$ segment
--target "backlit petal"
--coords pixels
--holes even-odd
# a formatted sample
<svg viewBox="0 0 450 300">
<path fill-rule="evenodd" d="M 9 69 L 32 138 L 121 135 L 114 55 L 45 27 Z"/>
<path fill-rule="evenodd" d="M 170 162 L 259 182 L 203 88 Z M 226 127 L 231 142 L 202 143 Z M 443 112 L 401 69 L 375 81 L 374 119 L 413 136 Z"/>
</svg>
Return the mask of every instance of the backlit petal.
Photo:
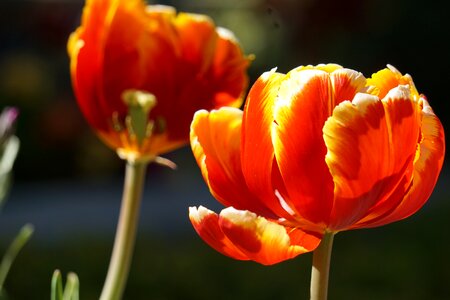
<svg viewBox="0 0 450 300">
<path fill-rule="evenodd" d="M 243 116 L 242 163 L 242 168 L 246 183 L 251 191 L 256 195 L 269 207 L 280 216 L 288 217 L 289 215 L 282 207 L 275 195 L 274 191 L 277 187 L 273 185 L 272 178 L 272 170 L 274 166 L 274 151 L 271 138 L 271 129 L 273 122 L 273 109 L 280 83 L 285 75 L 272 71 L 262 74 L 252 87 L 247 98 Z"/>
<path fill-rule="evenodd" d="M 332 86 L 328 73 L 318 70 L 294 70 L 287 74 L 280 87 L 274 110 L 274 122 L 272 128 L 272 139 L 276 158 L 290 199 L 303 218 L 316 223 L 327 222 L 330 214 L 333 197 L 333 182 L 325 161 L 326 149 L 322 134 L 322 129 L 326 119 L 330 116 L 334 106 Z"/>
<path fill-rule="evenodd" d="M 189 217 L 196 231 L 205 242 L 213 248 L 219 252 L 235 259 L 242 260 L 250 260 L 247 256 L 235 246 L 233 244 L 225 235 L 222 230 L 219 226 L 219 218 L 217 214 L 201 206 L 197 208 L 195 207 L 189 207 Z"/>
<path fill-rule="evenodd" d="M 236 38 L 232 32 L 224 28 L 220 27 L 216 29 L 218 36 L 215 55 L 212 64 L 210 72 L 211 76 L 216 79 L 216 83 L 219 88 L 219 92 L 216 95 L 214 103 L 217 107 L 228 106 L 239 107 L 242 105 L 244 92 L 248 84 L 248 79 L 246 73 L 250 60 L 244 56 Z"/>
<path fill-rule="evenodd" d="M 242 111 L 238 109 L 225 107 L 218 110 L 214 110 L 210 113 L 203 110 L 196 113 L 191 126 L 191 145 L 194 155 L 201 170 L 203 176 L 215 198 L 226 206 L 233 206 L 239 209 L 248 209 L 265 215 L 274 216 L 267 208 L 262 205 L 254 194 L 249 191 L 242 174 L 240 145 L 241 137 Z"/>
<path fill-rule="evenodd" d="M 98 100 L 106 114 L 106 119 L 111 127 L 114 116 L 124 128 L 128 108 L 123 101 L 122 96 L 124 91 L 131 88 L 144 91 L 153 94 L 156 98 L 158 111 L 173 99 L 171 93 L 174 80 L 175 64 L 174 41 L 175 31 L 170 24 L 171 20 L 175 15 L 175 10 L 164 9 L 153 10 L 152 6 L 148 7 L 141 1 L 118 1 L 117 8 L 109 17 L 110 21 L 109 30 L 104 32 L 105 38 L 105 45 L 102 53 L 104 57 L 100 76 Z M 137 153 L 157 155 L 162 151 L 170 150 L 180 145 L 179 141 L 172 142 L 167 136 L 167 127 L 162 134 L 157 130 L 153 134 L 153 140 L 150 144 L 147 138 L 142 145 L 137 144 L 130 136 L 128 130 L 111 130 L 109 140 L 114 140 L 120 143 L 120 148 Z M 158 119 L 153 114 L 151 119 Z M 166 128 L 168 120 L 164 120 Z"/>
<path fill-rule="evenodd" d="M 425 99 L 421 99 L 423 104 L 421 130 L 422 138 L 420 142 L 416 159 L 414 163 L 414 172 L 411 186 L 406 195 L 402 199 L 400 204 L 386 214 L 374 220 L 363 220 L 359 227 L 374 227 L 379 226 L 400 220 L 413 214 L 424 205 L 430 196 L 438 178 L 443 163 L 445 152 L 445 140 L 443 126 L 432 110 L 428 103 Z"/>
<path fill-rule="evenodd" d="M 197 67 L 200 74 L 204 73 L 211 64 L 213 60 L 217 37 L 214 25 L 211 19 L 205 15 L 185 13 L 180 13 L 176 19 L 176 25 L 178 29 L 180 41 L 180 49 L 184 59 L 189 65 Z"/>
<path fill-rule="evenodd" d="M 299 229 L 285 227 L 277 223 L 270 221 L 251 212 L 247 211 L 242 211 L 229 207 L 220 213 L 219 223 L 220 227 L 230 241 L 250 259 L 265 265 L 271 265 L 294 257 L 300 254 L 312 251 L 317 247 L 320 241 L 319 237 L 304 232 Z"/>
<path fill-rule="evenodd" d="M 390 91 L 382 102 L 377 97 L 366 94 L 358 94 L 352 102 L 347 101 L 340 104 L 335 110 L 332 117 L 327 121 L 324 127 L 324 137 L 328 150 L 326 161 L 332 174 L 335 185 L 335 199 L 330 224 L 330 228 L 334 230 L 344 230 L 366 215 L 372 208 L 378 205 L 381 210 L 384 205 L 395 205 L 401 199 L 389 199 L 392 193 L 405 193 L 410 183 L 420 129 L 420 105 L 411 99 L 408 86 L 401 86 Z"/>
<path fill-rule="evenodd" d="M 337 70 L 342 69 L 342 66 L 333 63 L 329 63 L 329 64 L 308 65 L 304 66 L 300 66 L 294 69 L 295 71 L 306 70 L 320 70 L 331 74 L 332 73 Z"/>
<path fill-rule="evenodd" d="M 117 6 L 117 1 L 111 0 L 95 1 L 91 0 L 86 2 L 83 12 L 82 23 L 80 27 L 70 36 L 68 44 L 68 51 L 71 62 L 70 68 L 74 90 L 79 105 L 89 124 L 98 130 L 108 131 L 107 113 L 101 105 L 99 100 L 100 94 L 99 86 L 101 83 L 100 79 L 101 69 L 103 62 L 103 51 L 106 41 L 104 33 L 108 31 L 110 23 L 107 16 L 114 12 Z"/>
<path fill-rule="evenodd" d="M 409 85 L 411 94 L 414 96 L 418 96 L 418 93 L 416 89 L 412 79 L 409 74 L 403 75 L 394 67 L 388 64 L 388 67 L 377 72 L 373 74 L 371 78 L 367 79 L 367 85 L 375 88 L 371 92 L 372 94 L 377 96 L 381 99 L 385 97 L 390 90 L 400 85 Z"/>
<path fill-rule="evenodd" d="M 170 138 L 174 140 L 184 140 L 187 135 L 187 128 L 195 112 L 200 109 L 209 110 L 225 106 L 239 107 L 242 103 L 242 95 L 249 82 L 245 71 L 249 65 L 249 61 L 243 54 L 239 44 L 232 37 L 232 33 L 225 34 L 226 30 L 217 28 L 209 17 L 203 15 L 183 13 L 179 13 L 174 22 L 177 32 L 177 57 L 172 60 L 174 68 L 172 85 L 167 88 L 165 94 L 172 97 L 166 101 L 166 105 L 159 110 L 155 108 L 154 115 L 161 114 L 167 121 Z"/>
<path fill-rule="evenodd" d="M 109 107 L 116 110 L 123 105 L 122 94 L 124 90 L 132 88 L 146 91 L 156 96 L 157 107 L 165 105 L 168 101 L 167 93 L 172 93 L 171 87 L 175 84 L 174 80 L 176 49 L 176 31 L 172 23 L 175 16 L 175 10 L 158 6 L 146 6 L 139 0 L 133 8 L 124 1 L 120 1 L 121 5 L 112 19 L 111 28 L 108 35 L 107 52 L 105 49 L 104 82 L 104 88 Z"/>
<path fill-rule="evenodd" d="M 337 105 L 343 101 L 348 100 L 352 100 L 356 94 L 356 93 L 364 91 L 366 84 L 366 80 L 362 73 L 349 69 L 338 69 L 332 72 L 330 75 L 334 93 L 334 105 Z"/>
</svg>

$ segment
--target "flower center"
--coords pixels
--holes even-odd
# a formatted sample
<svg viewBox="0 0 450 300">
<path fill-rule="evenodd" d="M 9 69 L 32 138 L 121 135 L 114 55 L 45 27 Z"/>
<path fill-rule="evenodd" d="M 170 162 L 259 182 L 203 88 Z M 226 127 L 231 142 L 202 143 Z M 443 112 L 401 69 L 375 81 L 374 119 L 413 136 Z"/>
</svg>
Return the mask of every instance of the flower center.
<svg viewBox="0 0 450 300">
<path fill-rule="evenodd" d="M 149 113 L 157 104 L 156 98 L 153 94 L 138 90 L 125 90 L 122 95 L 122 99 L 128 108 L 128 114 L 125 119 L 125 125 L 130 137 L 136 140 L 139 145 L 141 145 L 145 139 L 150 137 L 155 127 L 155 123 L 153 120 L 149 120 Z M 159 120 L 156 124 L 157 131 L 160 131 L 158 127 L 160 127 Z M 118 129 L 121 129 L 119 125 Z"/>
</svg>

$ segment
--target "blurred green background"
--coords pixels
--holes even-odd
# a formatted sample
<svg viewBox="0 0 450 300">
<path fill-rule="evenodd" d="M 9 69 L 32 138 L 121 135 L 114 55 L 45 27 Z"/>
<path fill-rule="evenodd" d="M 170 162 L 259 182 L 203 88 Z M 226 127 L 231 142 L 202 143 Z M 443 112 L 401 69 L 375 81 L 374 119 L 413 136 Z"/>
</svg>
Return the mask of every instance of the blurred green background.
<svg viewBox="0 0 450 300">
<path fill-rule="evenodd" d="M 21 109 L 17 131 L 22 147 L 15 165 L 15 182 L 7 201 L 0 214 L 0 250 L 2 254 L 22 224 L 30 222 L 35 225 L 35 234 L 19 255 L 4 285 L 11 299 L 49 299 L 51 273 L 58 267 L 64 273 L 75 271 L 81 279 L 81 299 L 97 299 L 100 292 L 109 260 L 120 202 L 124 164 L 94 136 L 78 110 L 71 88 L 66 50 L 67 37 L 79 24 L 83 1 L 67 0 L 0 0 L 0 108 L 11 104 Z M 161 1 L 180 10 L 211 15 L 217 24 L 233 30 L 247 53 L 255 53 L 256 59 L 249 70 L 252 82 L 263 72 L 275 67 L 283 73 L 299 65 L 333 62 L 361 71 L 368 77 L 389 62 L 402 72 L 411 74 L 419 91 L 425 94 L 446 128 L 448 124 L 448 91 L 450 60 L 448 4 L 444 1 L 396 0 L 337 1 L 329 0 L 207 0 L 185 1 Z M 203 243 L 191 227 L 187 215 L 187 206 L 202 204 L 218 211 L 220 206 L 209 194 L 189 149 L 185 148 L 166 155 L 180 166 L 176 172 L 152 165 L 147 176 L 135 257 L 124 299 L 309 299 L 310 253 L 272 267 L 264 267 L 251 262 L 239 262 L 220 255 Z M 450 215 L 448 166 L 445 165 L 436 189 L 429 201 L 421 211 L 404 221 L 375 229 L 346 232 L 336 236 L 333 252 L 330 283 L 330 299 L 450 299 L 450 244 L 446 238 L 450 223 Z"/>
</svg>

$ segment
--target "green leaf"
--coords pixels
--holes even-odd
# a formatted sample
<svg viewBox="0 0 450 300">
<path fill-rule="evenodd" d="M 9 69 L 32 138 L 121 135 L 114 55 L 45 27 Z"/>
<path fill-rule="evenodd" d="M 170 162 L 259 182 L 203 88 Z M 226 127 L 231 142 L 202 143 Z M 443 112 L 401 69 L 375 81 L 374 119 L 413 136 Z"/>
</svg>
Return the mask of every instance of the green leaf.
<svg viewBox="0 0 450 300">
<path fill-rule="evenodd" d="M 52 278 L 51 287 L 51 300 L 79 300 L 79 280 L 76 274 L 72 272 L 68 273 L 67 277 L 67 281 L 65 286 L 63 290 L 62 278 L 61 274 L 59 270 L 55 270 Z"/>
<path fill-rule="evenodd" d="M 64 300 L 79 300 L 79 281 L 78 277 L 75 273 L 71 272 L 68 275 L 67 281 L 64 292 L 63 299 Z"/>
<path fill-rule="evenodd" d="M 61 274 L 59 270 L 55 270 L 52 277 L 51 286 L 51 300 L 62 300 L 63 298 L 63 292 L 62 279 Z"/>
<path fill-rule="evenodd" d="M 19 252 L 29 239 L 31 236 L 34 230 L 33 226 L 30 224 L 25 224 L 21 229 L 18 234 L 10 245 L 2 259 L 0 266 L 0 292 L 3 288 L 3 285 L 7 275 L 15 258 Z"/>
</svg>

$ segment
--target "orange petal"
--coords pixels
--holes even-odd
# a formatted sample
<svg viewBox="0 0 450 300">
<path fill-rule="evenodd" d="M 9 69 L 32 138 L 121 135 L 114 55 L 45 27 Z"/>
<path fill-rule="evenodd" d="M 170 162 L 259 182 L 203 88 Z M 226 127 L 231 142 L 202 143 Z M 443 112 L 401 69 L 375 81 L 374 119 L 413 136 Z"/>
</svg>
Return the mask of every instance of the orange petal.
<svg viewBox="0 0 450 300">
<path fill-rule="evenodd" d="M 105 39 L 104 32 L 108 30 L 109 26 L 107 15 L 112 13 L 115 8 L 113 0 L 95 1 L 87 1 L 84 8 L 81 26 L 70 36 L 68 44 L 68 51 L 71 61 L 71 75 L 75 93 L 80 108 L 91 126 L 98 130 L 106 131 L 109 130 L 109 125 L 106 120 L 108 114 L 100 104 L 97 98 L 99 93 L 98 86 L 103 60 L 103 50 L 105 43 Z"/>
<path fill-rule="evenodd" d="M 148 9 L 142 1 L 119 1 L 117 9 L 110 17 L 110 29 L 104 33 L 107 38 L 104 51 L 104 60 L 102 68 L 102 77 L 103 81 L 99 83 L 104 94 L 99 100 L 110 110 L 110 114 L 117 111 L 121 117 L 127 114 L 127 108 L 122 101 L 122 94 L 124 90 L 132 88 L 146 91 L 156 96 L 158 106 L 167 101 L 164 89 L 171 87 L 167 83 L 172 83 L 175 70 L 174 61 L 175 55 L 172 41 L 176 31 L 169 26 L 170 22 L 170 16 L 175 16 L 175 11 L 164 10 L 154 11 L 150 18 L 151 5 Z"/>
<path fill-rule="evenodd" d="M 205 242 L 213 248 L 219 252 L 235 259 L 242 260 L 250 260 L 247 256 L 235 246 L 233 244 L 225 235 L 222 230 L 219 226 L 219 218 L 217 214 L 201 206 L 197 209 L 196 207 L 189 207 L 189 217 L 196 231 Z"/>
<path fill-rule="evenodd" d="M 211 192 L 216 199 L 226 206 L 233 206 L 239 209 L 248 209 L 266 215 L 275 217 L 273 213 L 260 203 L 257 197 L 249 191 L 242 174 L 240 145 L 241 139 L 242 110 L 234 108 L 224 107 L 218 110 L 213 110 L 210 113 L 204 110 L 198 111 L 195 115 L 191 127 L 191 147 L 198 164 L 201 168 L 202 174 L 209 187 Z"/>
<path fill-rule="evenodd" d="M 293 70 L 293 71 L 308 70 L 320 70 L 326 72 L 330 74 L 337 70 L 342 69 L 342 66 L 341 66 L 337 64 L 332 63 L 328 64 L 324 64 L 312 65 L 300 66 L 294 69 Z"/>
<path fill-rule="evenodd" d="M 280 83 L 285 75 L 278 73 L 274 70 L 267 72 L 260 76 L 251 89 L 247 98 L 243 119 L 242 160 L 242 168 L 246 183 L 251 191 L 256 195 L 279 216 L 290 217 L 280 204 L 274 193 L 274 189 L 279 188 L 273 185 L 272 169 L 274 164 L 274 151 L 271 138 L 271 130 L 273 122 L 273 109 Z"/>
<path fill-rule="evenodd" d="M 213 61 L 214 53 L 217 37 L 214 24 L 210 18 L 204 15 L 185 13 L 179 13 L 176 19 L 176 25 L 178 29 L 180 44 L 180 48 L 183 58 L 193 66 L 197 67 L 200 74 L 206 71 Z"/>
<path fill-rule="evenodd" d="M 177 55 L 172 61 L 174 68 L 172 74 L 175 75 L 165 93 L 168 98 L 164 107 L 159 111 L 155 108 L 154 115 L 162 114 L 167 120 L 168 128 L 172 139 L 184 140 L 188 135 L 187 129 L 195 112 L 200 109 L 209 110 L 226 106 L 239 107 L 242 103 L 242 95 L 248 83 L 246 71 L 250 61 L 243 55 L 239 44 L 232 38 L 232 34 L 224 34 L 225 30 L 217 29 L 209 17 L 202 15 L 183 13 L 179 13 L 173 22 L 176 29 Z M 154 76 L 159 76 L 157 71 Z"/>
<path fill-rule="evenodd" d="M 230 207 L 223 210 L 220 214 L 219 221 L 219 225 L 223 232 L 232 243 L 250 259 L 262 264 L 267 265 L 278 263 L 304 253 L 312 251 L 319 245 L 321 239 L 316 236 L 304 232 L 299 229 L 286 227 L 266 219 L 248 211 L 241 211 Z"/>
<path fill-rule="evenodd" d="M 356 94 L 356 93 L 361 92 L 365 89 L 366 83 L 366 79 L 362 73 L 349 69 L 338 69 L 332 72 L 330 75 L 334 93 L 334 105 L 337 105 L 343 101 L 348 100 L 352 100 Z"/>
<path fill-rule="evenodd" d="M 392 193 L 405 193 L 411 179 L 414 158 L 419 137 L 420 117 L 420 105 L 411 99 L 408 86 L 401 86 L 390 91 L 383 101 L 379 101 L 377 97 L 366 94 L 357 94 L 352 102 L 344 102 L 334 109 L 333 115 L 326 123 L 324 127 L 324 137 L 328 150 L 326 161 L 332 174 L 335 185 L 335 199 L 329 227 L 334 230 L 344 230 L 361 219 L 375 206 L 390 206 L 398 204 L 399 199 L 389 198 Z"/>
<path fill-rule="evenodd" d="M 251 61 L 243 55 L 242 50 L 236 38 L 232 32 L 224 28 L 218 27 L 216 31 L 218 35 L 217 43 L 215 49 L 215 53 L 210 71 L 212 78 L 216 78 L 219 92 L 217 93 L 214 101 L 217 108 L 218 107 L 226 106 L 239 107 L 242 105 L 244 92 L 248 84 L 248 79 L 246 71 Z"/>
<path fill-rule="evenodd" d="M 414 96 L 418 96 L 418 93 L 416 89 L 412 79 L 410 75 L 402 75 L 394 66 L 389 65 L 384 69 L 379 71 L 373 74 L 371 78 L 367 79 L 367 85 L 371 86 L 376 88 L 371 91 L 371 93 L 377 96 L 381 99 L 385 97 L 390 90 L 400 85 L 409 85 L 410 91 Z"/>
<path fill-rule="evenodd" d="M 322 136 L 322 129 L 326 119 L 330 116 L 333 108 L 333 94 L 331 82 L 328 73 L 318 70 L 292 70 L 281 83 L 274 109 L 274 122 L 272 128 L 272 139 L 276 157 L 289 197 L 302 217 L 312 222 L 319 223 L 327 222 L 330 214 L 333 197 L 333 182 L 325 161 L 326 149 Z"/>
<path fill-rule="evenodd" d="M 403 219 L 413 214 L 423 206 L 430 196 L 437 181 L 443 163 L 445 152 L 445 140 L 443 127 L 441 123 L 426 100 L 422 98 L 423 105 L 421 129 L 422 138 L 418 148 L 418 155 L 414 163 L 414 171 L 411 186 L 406 195 L 402 195 L 400 204 L 390 211 L 385 215 L 373 220 L 364 220 L 358 227 L 376 227 Z"/>
<path fill-rule="evenodd" d="M 102 33 L 104 42 L 99 50 L 103 56 L 103 59 L 100 66 L 101 70 L 96 84 L 98 87 L 98 101 L 106 113 L 110 123 L 111 116 L 115 113 L 122 117 L 126 115 L 128 111 L 127 107 L 124 103 L 122 97 L 123 91 L 131 88 L 143 90 L 155 94 L 155 92 L 144 87 L 144 84 L 147 71 L 145 67 L 146 59 L 146 55 L 154 54 L 154 45 L 159 43 L 155 43 L 151 46 L 149 42 L 149 35 L 146 31 L 146 23 L 157 23 L 159 21 L 149 19 L 146 13 L 146 6 L 143 0 L 133 0 L 129 1 L 113 1 L 106 17 L 106 23 Z M 160 57 L 154 55 L 152 59 L 160 59 Z"/>
</svg>

